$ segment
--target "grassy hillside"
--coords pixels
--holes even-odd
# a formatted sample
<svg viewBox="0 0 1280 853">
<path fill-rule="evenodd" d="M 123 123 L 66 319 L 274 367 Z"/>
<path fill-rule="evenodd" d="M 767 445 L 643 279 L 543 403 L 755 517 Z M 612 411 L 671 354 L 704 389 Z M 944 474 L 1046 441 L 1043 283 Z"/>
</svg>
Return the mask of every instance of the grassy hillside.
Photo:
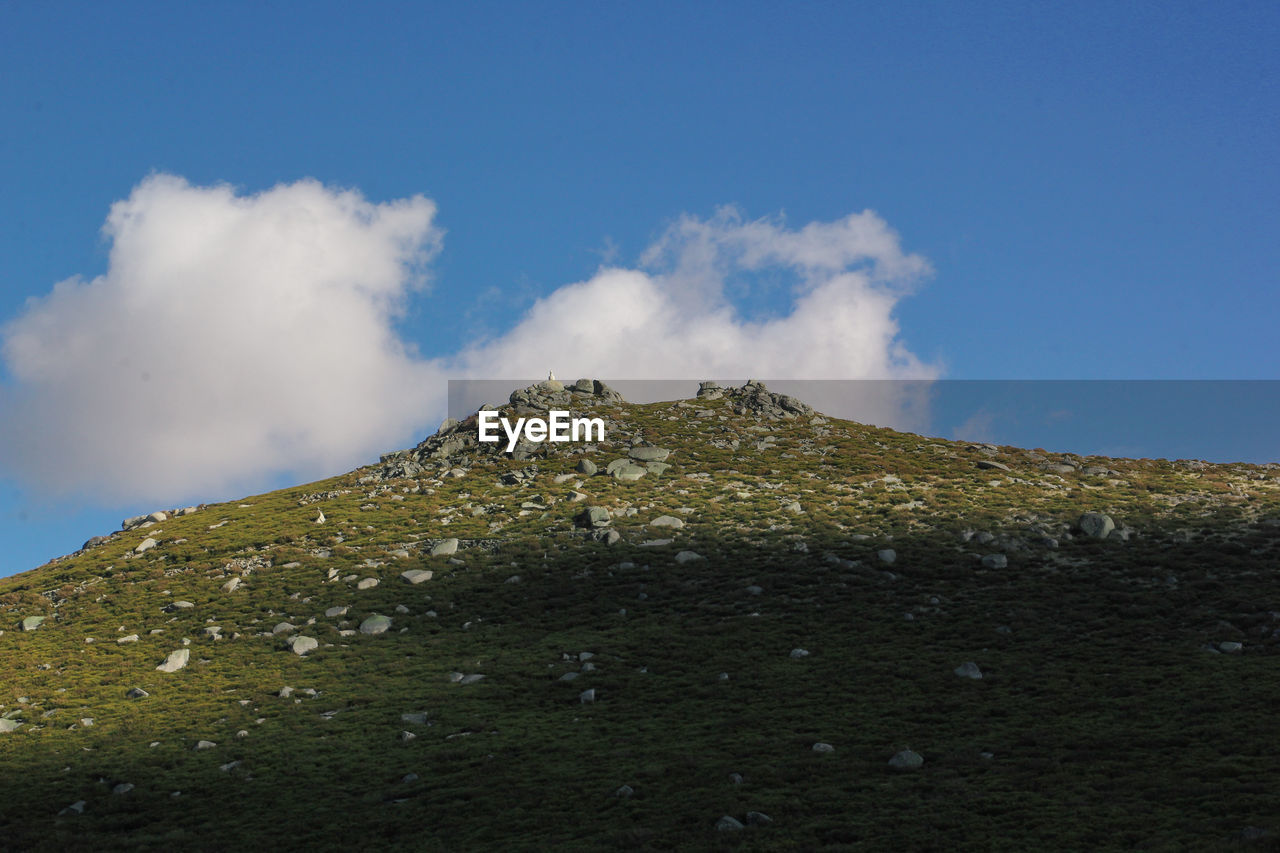
<svg viewBox="0 0 1280 853">
<path fill-rule="evenodd" d="M 730 396 L 641 406 L 583 395 L 574 407 L 609 419 L 606 444 L 541 446 L 521 460 L 438 437 L 423 449 L 350 474 L 151 522 L 0 584 L 0 750 L 0 845 L 7 849 L 387 850 L 728 849 L 1275 849 L 1280 798 L 1280 584 L 1280 471 L 1273 467 L 1098 458 L 942 441 L 804 413 L 776 420 Z M 633 483 L 603 473 L 636 445 L 671 451 Z M 1106 513 L 1117 529 L 1104 539 L 1078 529 L 1083 512 Z M 908 749 L 924 759 L 917 770 L 893 769 L 889 759 Z M 608 509 L 608 523 L 584 528 L 586 507 Z M 156 668 L 184 648 L 190 660 L 172 673 Z M 375 614 L 392 620 L 384 633 L 361 632 Z M 317 642 L 304 656 L 285 643 L 301 635 Z M 414 569 L 433 573 L 415 585 L 401 575 Z M 585 458 L 602 469 L 592 477 L 576 471 Z M 956 674 L 971 662 L 982 678 Z"/>
</svg>

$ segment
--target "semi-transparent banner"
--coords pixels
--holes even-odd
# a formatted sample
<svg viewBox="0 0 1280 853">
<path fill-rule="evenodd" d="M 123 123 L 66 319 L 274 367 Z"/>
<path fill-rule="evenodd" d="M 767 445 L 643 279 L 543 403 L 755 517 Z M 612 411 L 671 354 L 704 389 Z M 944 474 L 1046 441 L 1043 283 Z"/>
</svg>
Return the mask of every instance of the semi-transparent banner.
<svg viewBox="0 0 1280 853">
<path fill-rule="evenodd" d="M 1280 380 L 798 380 L 761 378 L 770 391 L 793 396 L 824 414 L 932 437 L 1095 455 L 1138 458 L 1197 459 L 1213 462 L 1280 463 Z M 448 382 L 448 414 L 461 421 L 483 405 L 505 405 L 512 391 L 539 383 L 538 379 L 467 379 Z M 640 403 L 695 399 L 700 380 L 602 380 L 629 402 Z M 747 379 L 716 379 L 723 388 L 743 386 Z"/>
</svg>

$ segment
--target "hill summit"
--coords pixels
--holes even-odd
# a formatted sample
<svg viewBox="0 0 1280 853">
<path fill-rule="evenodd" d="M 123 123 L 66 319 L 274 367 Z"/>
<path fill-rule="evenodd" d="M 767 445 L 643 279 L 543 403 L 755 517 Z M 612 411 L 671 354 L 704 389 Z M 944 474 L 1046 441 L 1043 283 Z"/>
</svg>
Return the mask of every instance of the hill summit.
<svg viewBox="0 0 1280 853">
<path fill-rule="evenodd" d="M 548 381 L 515 392 L 495 411 L 518 419 L 564 407 L 604 422 L 604 439 L 574 442 L 481 443 L 475 416 L 448 422 L 421 444 L 339 477 L 253 497 L 136 517 L 69 556 L 0 582 L 0 828 L 10 849 L 334 849 L 479 850 L 644 849 L 1173 849 L 1275 844 L 1280 760 L 1277 555 L 1280 491 L 1277 466 L 1105 458 L 927 438 L 825 416 L 757 381 L 731 389 L 704 382 L 690 400 L 633 405 L 600 380 Z"/>
</svg>

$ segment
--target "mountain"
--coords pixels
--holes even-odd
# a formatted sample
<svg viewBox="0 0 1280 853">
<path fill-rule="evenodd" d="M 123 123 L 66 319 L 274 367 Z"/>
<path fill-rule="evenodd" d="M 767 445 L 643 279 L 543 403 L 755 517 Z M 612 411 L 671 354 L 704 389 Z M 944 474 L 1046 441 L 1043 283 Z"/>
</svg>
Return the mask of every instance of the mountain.
<svg viewBox="0 0 1280 853">
<path fill-rule="evenodd" d="M 587 443 L 480 443 L 475 415 L 373 465 L 331 479 L 235 501 L 156 513 L 37 569 L 0 581 L 0 846 L 17 850 L 419 850 L 1214 849 L 1275 847 L 1280 796 L 1280 587 L 1277 583 L 1279 467 L 1103 458 L 940 440 L 827 417 L 758 383 L 724 389 L 705 382 L 693 400 L 632 405 L 598 381 L 517 390 L 501 414 L 530 417 L 561 406 L 603 421 L 606 439 Z"/>
</svg>

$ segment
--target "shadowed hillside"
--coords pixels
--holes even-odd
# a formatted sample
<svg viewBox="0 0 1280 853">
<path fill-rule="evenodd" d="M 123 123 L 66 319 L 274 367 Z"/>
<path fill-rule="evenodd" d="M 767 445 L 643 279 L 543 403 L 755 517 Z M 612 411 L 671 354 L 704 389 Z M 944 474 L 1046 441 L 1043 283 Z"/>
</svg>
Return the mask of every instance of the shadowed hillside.
<svg viewBox="0 0 1280 853">
<path fill-rule="evenodd" d="M 507 415 L 565 407 L 606 420 L 606 441 L 593 444 L 479 444 L 473 418 L 346 476 L 235 501 L 136 519 L 74 554 L 0 583 L 0 846 L 10 849 L 386 850 L 735 849 L 1275 849 L 1280 788 L 1280 584 L 1280 467 L 1098 458 L 932 439 L 825 417 L 758 384 L 723 390 L 705 383 L 697 399 L 633 406 L 599 381 L 544 384 L 513 393 Z"/>
</svg>

